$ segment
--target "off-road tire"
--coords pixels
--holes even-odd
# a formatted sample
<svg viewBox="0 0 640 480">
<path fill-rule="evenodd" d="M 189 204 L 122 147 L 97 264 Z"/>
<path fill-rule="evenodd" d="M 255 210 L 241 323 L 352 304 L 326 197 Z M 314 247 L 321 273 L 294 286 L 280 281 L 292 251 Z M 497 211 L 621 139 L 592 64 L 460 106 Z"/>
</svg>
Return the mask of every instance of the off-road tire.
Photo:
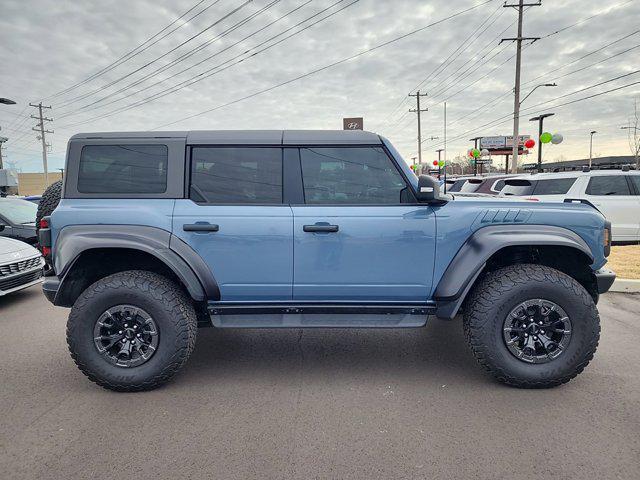
<svg viewBox="0 0 640 480">
<path fill-rule="evenodd" d="M 463 324 L 465 337 L 477 361 L 501 382 L 518 388 L 550 388 L 566 383 L 581 373 L 593 357 L 598 345 L 600 330 L 599 314 L 592 298 L 583 286 L 571 277 L 550 267 L 531 264 L 520 264 L 507 267 L 488 273 L 474 289 L 466 302 Z M 527 363 L 519 359 L 508 350 L 502 332 L 505 319 L 512 309 L 525 300 L 538 298 L 549 300 L 560 306 L 570 318 L 572 335 L 565 351 L 556 358 L 546 363 L 537 364 Z"/>
<path fill-rule="evenodd" d="M 140 391 L 153 389 L 169 381 L 186 362 L 195 346 L 197 329 L 197 317 L 191 302 L 180 288 L 167 278 L 152 272 L 131 270 L 113 274 L 94 283 L 83 292 L 72 307 L 67 324 L 67 343 L 72 357 L 79 369 L 92 381 L 105 388 L 117 391 Z M 143 364 L 128 368 L 119 367 L 111 363 L 99 352 L 94 343 L 94 325 L 102 313 L 113 306 L 123 304 L 131 305 L 142 308 L 152 317 L 158 328 L 159 334 L 158 350 Z"/>
<path fill-rule="evenodd" d="M 50 185 L 44 192 L 38 205 L 36 216 L 36 229 L 39 230 L 40 220 L 45 217 L 50 215 L 53 212 L 60 202 L 62 190 L 62 180 L 58 180 Z"/>
</svg>

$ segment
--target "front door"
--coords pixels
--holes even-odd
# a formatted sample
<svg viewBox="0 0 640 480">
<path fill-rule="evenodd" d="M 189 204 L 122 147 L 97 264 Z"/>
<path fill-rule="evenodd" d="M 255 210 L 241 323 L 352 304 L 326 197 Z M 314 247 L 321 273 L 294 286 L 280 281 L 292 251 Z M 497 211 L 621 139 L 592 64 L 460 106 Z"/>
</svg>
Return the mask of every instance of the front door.
<svg viewBox="0 0 640 480">
<path fill-rule="evenodd" d="M 429 206 L 416 204 L 403 176 L 382 147 L 311 147 L 300 149 L 305 204 L 292 206 L 294 218 L 294 277 L 293 300 L 372 302 L 425 302 L 428 298 L 432 281 L 435 247 L 435 215 Z"/>
<path fill-rule="evenodd" d="M 176 201 L 173 220 L 173 233 L 191 246 L 209 265 L 220 289 L 222 301 L 267 301 L 292 300 L 293 259 L 293 219 L 291 207 L 282 203 L 282 149 L 278 147 L 193 147 L 191 154 L 191 177 L 189 189 L 190 198 Z"/>
</svg>

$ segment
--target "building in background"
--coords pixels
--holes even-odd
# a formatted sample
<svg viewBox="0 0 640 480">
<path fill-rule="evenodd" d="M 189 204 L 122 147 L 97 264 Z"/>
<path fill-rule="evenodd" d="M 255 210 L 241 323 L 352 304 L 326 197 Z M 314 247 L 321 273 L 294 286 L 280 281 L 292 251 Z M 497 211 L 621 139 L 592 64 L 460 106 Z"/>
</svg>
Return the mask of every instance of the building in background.
<svg viewBox="0 0 640 480">
<path fill-rule="evenodd" d="M 22 196 L 41 195 L 44 191 L 47 185 L 45 187 L 45 178 L 44 173 L 18 173 L 18 194 Z M 61 172 L 49 172 L 48 177 L 49 185 L 63 178 Z"/>
</svg>

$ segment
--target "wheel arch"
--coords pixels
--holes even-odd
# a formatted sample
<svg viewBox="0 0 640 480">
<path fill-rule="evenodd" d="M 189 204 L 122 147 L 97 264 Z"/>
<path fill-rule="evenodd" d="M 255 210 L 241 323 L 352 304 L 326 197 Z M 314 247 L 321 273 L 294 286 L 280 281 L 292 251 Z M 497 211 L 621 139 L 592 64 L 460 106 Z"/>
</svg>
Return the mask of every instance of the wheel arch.
<svg viewBox="0 0 640 480">
<path fill-rule="evenodd" d="M 164 230 L 153 227 L 122 225 L 84 225 L 66 227 L 60 233 L 56 241 L 54 263 L 59 282 L 53 304 L 60 306 L 71 306 L 84 289 L 99 279 L 117 272 L 135 269 L 152 271 L 170 278 L 182 286 L 187 293 L 194 301 L 201 302 L 211 299 L 218 300 L 220 295 L 218 286 L 210 270 L 202 258 L 185 243 Z"/>
<path fill-rule="evenodd" d="M 511 225 L 509 226 L 489 226 L 476 231 L 462 246 L 445 271 L 434 292 L 434 298 L 438 306 L 436 316 L 451 319 L 456 315 L 470 291 L 483 275 L 504 266 L 520 263 L 533 263 L 555 268 L 574 278 L 583 285 L 597 302 L 598 294 L 593 271 L 590 267 L 594 260 L 591 250 L 583 239 L 573 231 L 560 227 L 541 225 Z"/>
</svg>

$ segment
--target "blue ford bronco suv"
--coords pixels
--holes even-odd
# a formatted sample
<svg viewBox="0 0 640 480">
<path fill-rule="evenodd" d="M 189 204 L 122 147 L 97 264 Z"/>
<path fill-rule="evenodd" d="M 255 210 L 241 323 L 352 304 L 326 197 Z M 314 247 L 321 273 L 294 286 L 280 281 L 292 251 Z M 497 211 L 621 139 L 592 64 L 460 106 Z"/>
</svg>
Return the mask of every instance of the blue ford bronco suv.
<svg viewBox="0 0 640 480">
<path fill-rule="evenodd" d="M 416 177 L 387 139 L 366 131 L 192 131 L 77 134 L 69 140 L 63 186 L 53 186 L 40 203 L 54 212 L 40 212 L 39 241 L 50 267 L 43 285 L 45 296 L 56 305 L 71 308 L 66 333 L 72 358 L 83 373 L 103 387 L 121 391 L 147 390 L 165 383 L 185 364 L 195 345 L 198 327 L 234 328 L 327 327 L 422 327 L 430 316 L 451 320 L 460 312 L 467 342 L 480 364 L 501 381 L 512 386 L 530 388 L 551 387 L 565 383 L 581 372 L 592 358 L 599 340 L 598 296 L 610 287 L 616 275 L 603 269 L 610 247 L 610 226 L 595 208 L 584 204 L 538 203 L 481 198 L 468 200 L 441 193 L 437 182 L 429 176 Z"/>
</svg>

